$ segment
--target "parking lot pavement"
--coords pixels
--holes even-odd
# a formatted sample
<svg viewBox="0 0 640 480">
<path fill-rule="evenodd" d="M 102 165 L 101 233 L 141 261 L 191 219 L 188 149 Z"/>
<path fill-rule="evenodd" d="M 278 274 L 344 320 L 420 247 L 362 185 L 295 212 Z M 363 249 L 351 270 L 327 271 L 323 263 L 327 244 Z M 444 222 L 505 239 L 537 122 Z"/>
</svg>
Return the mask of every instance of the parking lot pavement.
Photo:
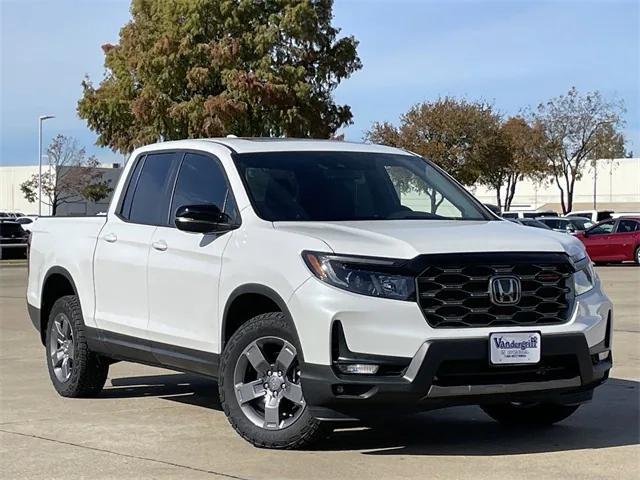
<svg viewBox="0 0 640 480">
<path fill-rule="evenodd" d="M 565 422 L 545 430 L 507 430 L 495 424 L 476 407 L 462 407 L 431 412 L 373 427 L 338 431 L 312 451 L 270 451 L 253 448 L 238 437 L 227 422 L 217 400 L 215 382 L 195 376 L 124 363 L 113 365 L 103 394 L 98 399 L 62 399 L 51 387 L 45 364 L 43 348 L 27 316 L 24 299 L 26 268 L 0 264 L 0 473 L 1 478 L 79 478 L 102 479 L 154 478 L 269 479 L 292 478 L 378 478 L 481 479 L 485 478 L 640 479 L 640 268 L 631 265 L 597 268 L 615 307 L 614 368 L 610 381 L 598 389 L 594 400 Z"/>
</svg>

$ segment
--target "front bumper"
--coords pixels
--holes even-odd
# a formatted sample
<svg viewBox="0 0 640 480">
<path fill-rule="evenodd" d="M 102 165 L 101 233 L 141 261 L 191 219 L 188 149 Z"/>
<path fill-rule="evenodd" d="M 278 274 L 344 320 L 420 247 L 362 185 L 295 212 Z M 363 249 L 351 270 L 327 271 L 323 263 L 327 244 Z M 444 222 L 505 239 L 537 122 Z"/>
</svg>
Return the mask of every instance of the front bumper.
<svg viewBox="0 0 640 480">
<path fill-rule="evenodd" d="M 582 403 L 591 399 L 594 388 L 607 379 L 612 363 L 609 334 L 601 343 L 589 348 L 584 333 L 568 333 L 542 336 L 541 363 L 534 365 L 508 366 L 490 366 L 488 357 L 489 347 L 487 339 L 444 339 L 425 342 L 398 375 L 374 376 L 342 374 L 333 366 L 305 363 L 302 368 L 301 381 L 305 398 L 313 415 L 324 420 L 346 420 L 363 419 L 383 412 L 388 413 L 393 411 L 405 413 L 456 405 L 497 403 L 511 401 L 540 401 L 564 404 Z M 389 358 L 381 357 L 380 363 L 389 362 Z M 373 360 L 371 355 L 367 355 L 364 362 Z"/>
<path fill-rule="evenodd" d="M 350 350 L 376 355 L 412 358 L 424 343 L 454 339 L 487 339 L 491 333 L 506 329 L 504 327 L 450 328 L 433 328 L 427 322 L 417 302 L 402 301 L 364 296 L 335 288 L 324 283 L 312 276 L 286 301 L 303 349 L 305 361 L 312 364 L 331 365 L 331 334 L 333 325 L 337 320 L 341 322 Z M 594 289 L 576 298 L 573 311 L 566 323 L 553 325 L 513 326 L 505 327 L 512 332 L 537 330 L 543 335 L 559 335 L 569 333 L 580 333 L 585 337 L 589 347 L 595 346 L 605 338 L 606 329 L 613 314 L 613 306 L 598 284 Z"/>
</svg>

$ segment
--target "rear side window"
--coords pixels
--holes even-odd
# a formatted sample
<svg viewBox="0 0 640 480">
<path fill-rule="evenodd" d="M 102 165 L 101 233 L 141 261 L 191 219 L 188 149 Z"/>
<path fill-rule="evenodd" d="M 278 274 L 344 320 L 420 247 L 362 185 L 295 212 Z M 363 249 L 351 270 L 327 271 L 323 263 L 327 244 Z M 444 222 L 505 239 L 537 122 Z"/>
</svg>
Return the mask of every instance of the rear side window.
<svg viewBox="0 0 640 480">
<path fill-rule="evenodd" d="M 548 226 L 553 229 L 561 229 L 565 228 L 566 224 L 566 223 L 561 221 L 561 220 L 548 219 L 540 220 Z"/>
<path fill-rule="evenodd" d="M 130 213 L 131 209 L 131 205 L 136 186 L 139 178 L 140 172 L 144 163 L 145 158 L 144 156 L 136 160 L 137 162 L 134 167 L 129 180 L 126 191 L 123 198 L 122 205 L 120 211 L 120 215 L 128 220 Z"/>
<path fill-rule="evenodd" d="M 637 222 L 633 220 L 620 220 L 617 228 L 617 232 L 620 233 L 630 233 L 638 231 L 640 226 L 639 222 Z"/>
<path fill-rule="evenodd" d="M 166 225 L 167 223 L 172 184 L 179 157 L 176 153 L 159 153 L 146 155 L 133 192 L 128 217 L 124 209 L 128 200 L 126 196 L 123 205 L 122 216 L 132 222 L 150 225 Z"/>
<path fill-rule="evenodd" d="M 235 203 L 221 166 L 217 160 L 208 156 L 191 153 L 186 153 L 183 160 L 177 177 L 171 209 L 170 225 L 173 225 L 177 209 L 182 206 L 189 205 L 216 205 L 220 210 L 235 219 Z"/>
</svg>

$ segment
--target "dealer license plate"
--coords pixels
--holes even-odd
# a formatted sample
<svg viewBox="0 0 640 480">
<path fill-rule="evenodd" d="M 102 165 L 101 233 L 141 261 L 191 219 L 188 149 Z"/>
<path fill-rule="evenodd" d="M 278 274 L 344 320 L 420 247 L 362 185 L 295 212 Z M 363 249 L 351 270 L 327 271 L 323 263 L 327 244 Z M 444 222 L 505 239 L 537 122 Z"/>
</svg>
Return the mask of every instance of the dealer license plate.
<svg viewBox="0 0 640 480">
<path fill-rule="evenodd" d="M 534 364 L 540 362 L 541 342 L 541 335 L 537 332 L 512 332 L 508 333 L 494 333 L 489 336 L 489 347 L 491 364 Z"/>
</svg>

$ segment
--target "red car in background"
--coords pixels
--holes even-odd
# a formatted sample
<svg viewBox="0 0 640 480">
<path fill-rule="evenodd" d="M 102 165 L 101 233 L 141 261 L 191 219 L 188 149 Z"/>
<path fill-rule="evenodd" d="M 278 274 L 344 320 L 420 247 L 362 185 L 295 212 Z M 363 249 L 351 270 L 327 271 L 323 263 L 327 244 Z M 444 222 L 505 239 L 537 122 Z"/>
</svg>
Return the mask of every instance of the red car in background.
<svg viewBox="0 0 640 480">
<path fill-rule="evenodd" d="M 583 242 L 586 248 L 588 254 L 592 261 L 598 263 L 612 263 L 633 260 L 636 264 L 640 264 L 640 217 L 622 217 L 615 219 L 610 219 L 596 224 L 583 232 L 578 232 L 575 236 Z"/>
</svg>

